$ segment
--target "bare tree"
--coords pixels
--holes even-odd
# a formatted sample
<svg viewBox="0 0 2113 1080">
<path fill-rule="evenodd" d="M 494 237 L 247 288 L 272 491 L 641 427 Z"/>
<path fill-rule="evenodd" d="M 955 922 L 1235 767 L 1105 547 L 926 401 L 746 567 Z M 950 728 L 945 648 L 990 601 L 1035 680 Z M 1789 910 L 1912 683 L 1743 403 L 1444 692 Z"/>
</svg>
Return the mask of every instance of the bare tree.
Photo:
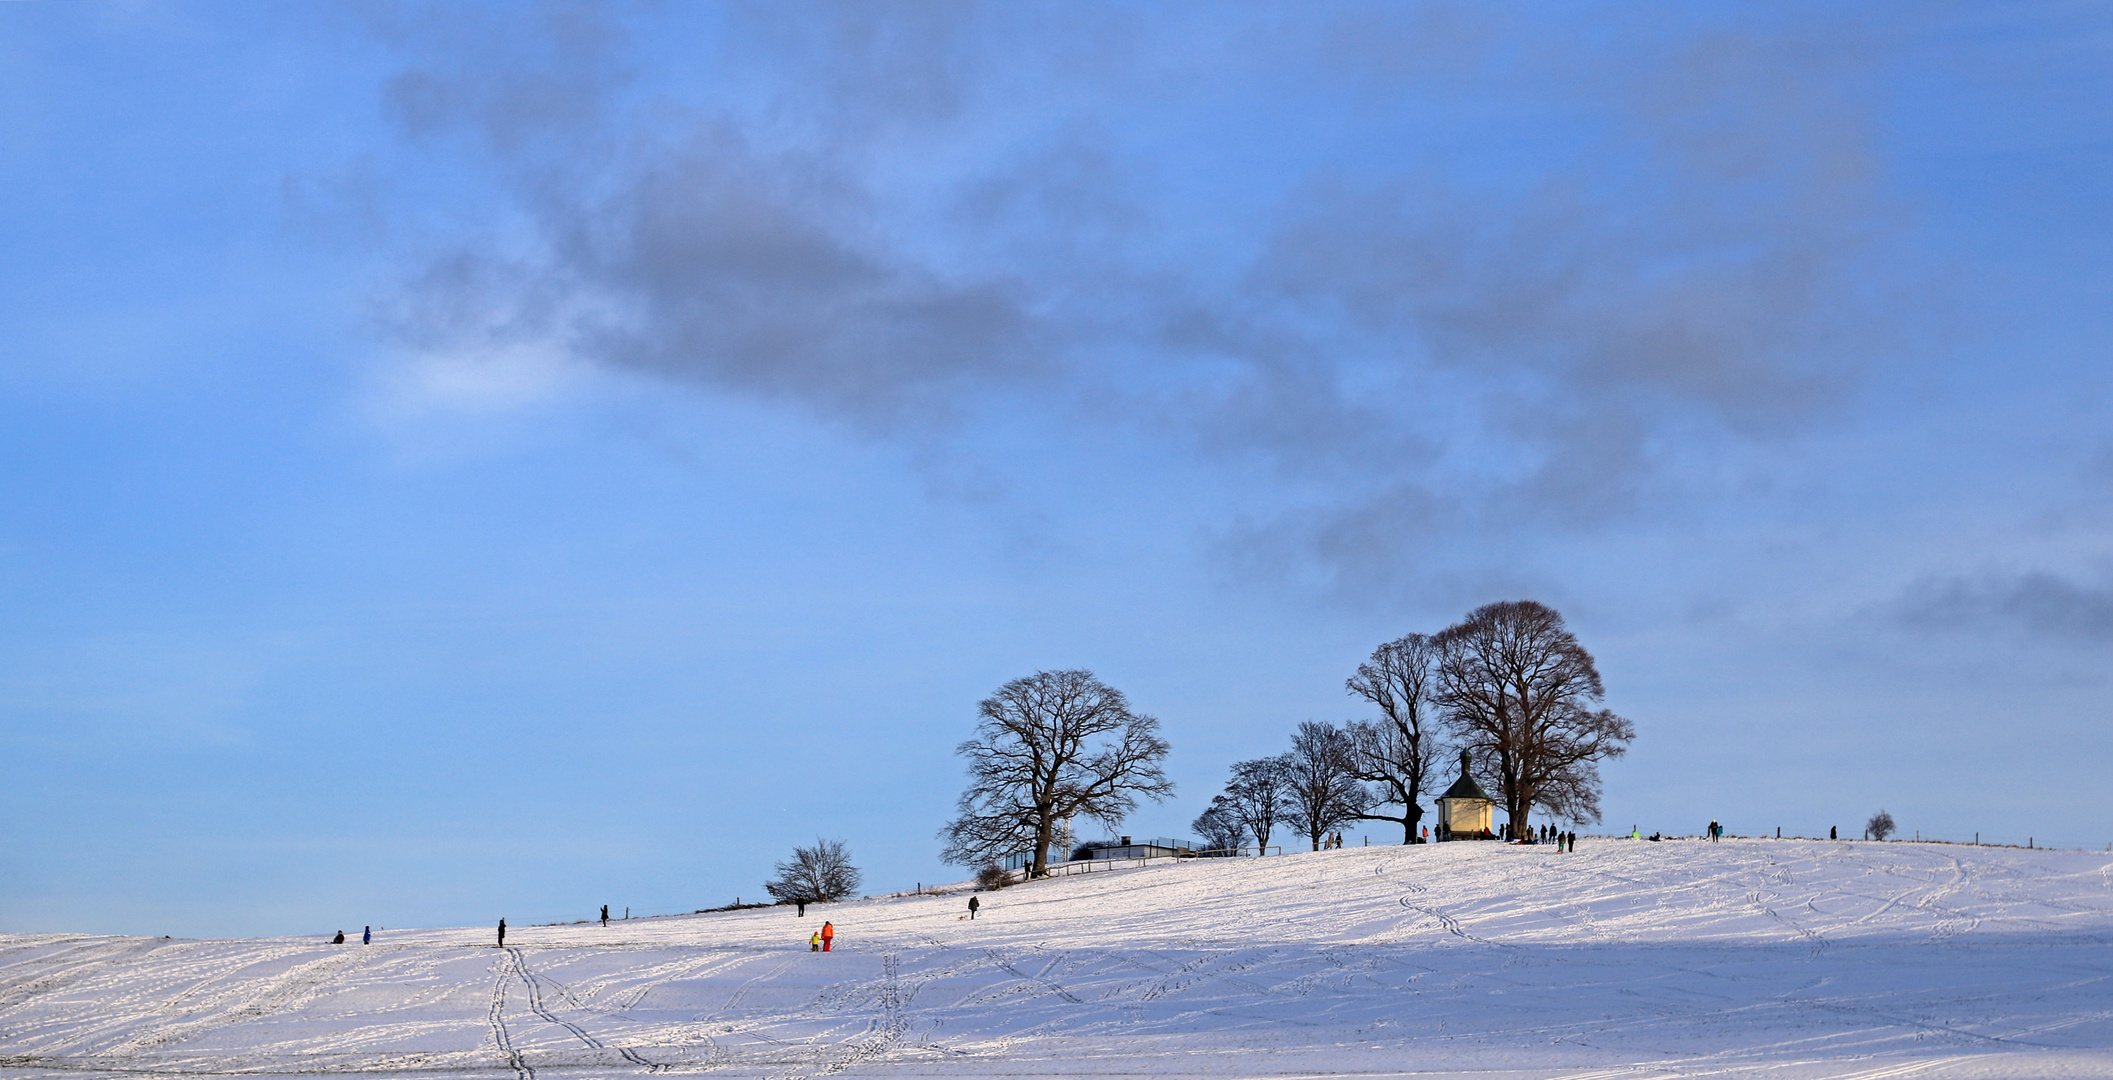
<svg viewBox="0 0 2113 1080">
<path fill-rule="evenodd" d="M 1258 855 L 1265 853 L 1276 824 L 1289 812 L 1289 764 L 1285 757 L 1279 756 L 1234 763 L 1231 776 L 1223 794 L 1213 801 L 1213 808 L 1223 807 L 1226 813 L 1257 841 Z"/>
<path fill-rule="evenodd" d="M 1044 672 L 1009 682 L 978 706 L 982 719 L 973 737 L 960 744 L 956 751 L 968 759 L 971 783 L 956 802 L 960 816 L 939 833 L 947 843 L 942 859 L 976 867 L 1026 850 L 1033 853 L 1029 876 L 1045 876 L 1050 848 L 1073 816 L 1086 816 L 1114 829 L 1135 806 L 1138 795 L 1161 801 L 1174 790 L 1161 767 L 1170 747 L 1158 734 L 1158 721 L 1132 712 L 1124 695 L 1083 670 Z"/>
<path fill-rule="evenodd" d="M 1190 825 L 1200 836 L 1207 850 L 1233 850 L 1241 846 L 1245 830 L 1239 819 L 1228 804 L 1228 797 L 1222 794 L 1215 797 L 1210 805 Z"/>
<path fill-rule="evenodd" d="M 860 870 L 850 864 L 848 851 L 842 841 L 818 839 L 813 846 L 796 846 L 792 859 L 774 866 L 777 877 L 764 885 L 770 895 L 780 902 L 819 903 L 841 900 L 856 893 L 862 881 Z"/>
<path fill-rule="evenodd" d="M 1881 809 L 1868 820 L 1866 827 L 1867 834 L 1874 840 L 1883 841 L 1897 829 L 1895 821 L 1887 811 Z"/>
<path fill-rule="evenodd" d="M 1573 822 L 1599 820 L 1597 760 L 1622 756 L 1634 735 L 1633 723 L 1596 705 L 1605 695 L 1595 663 L 1554 610 L 1531 600 L 1487 604 L 1435 637 L 1438 649 L 1436 702 L 1445 709 L 1448 725 L 1495 779 L 1514 836 L 1527 830 L 1530 810 L 1536 805 Z"/>
<path fill-rule="evenodd" d="M 1308 721 L 1300 723 L 1293 736 L 1293 750 L 1286 756 L 1288 804 L 1285 822 L 1309 835 L 1313 850 L 1319 851 L 1322 837 L 1338 826 L 1360 818 L 1371 797 L 1350 771 L 1351 739 L 1344 730 L 1327 723 Z"/>
<path fill-rule="evenodd" d="M 1380 720 L 1355 722 L 1348 727 L 1351 744 L 1350 773 L 1358 780 L 1376 785 L 1381 797 L 1360 815 L 1364 819 L 1400 822 L 1404 829 L 1404 844 L 1413 843 L 1423 811 L 1420 802 L 1427 784 L 1434 776 L 1443 754 L 1433 699 L 1438 648 L 1428 635 L 1413 633 L 1379 646 L 1346 683 L 1347 691 L 1380 709 Z M 1389 805 L 1402 807 L 1400 817 L 1374 812 Z"/>
</svg>

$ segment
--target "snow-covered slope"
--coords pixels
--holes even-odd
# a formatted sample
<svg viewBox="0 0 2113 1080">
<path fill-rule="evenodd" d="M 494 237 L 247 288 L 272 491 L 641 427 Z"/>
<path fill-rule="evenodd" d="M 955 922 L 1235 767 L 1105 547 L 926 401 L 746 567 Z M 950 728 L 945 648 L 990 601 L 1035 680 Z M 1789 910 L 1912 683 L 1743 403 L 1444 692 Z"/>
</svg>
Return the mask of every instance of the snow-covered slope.
<svg viewBox="0 0 2113 1080">
<path fill-rule="evenodd" d="M 964 919 L 966 894 L 878 899 L 812 909 L 805 921 L 782 909 L 513 931 L 500 951 L 486 928 L 383 933 L 371 947 L 289 939 L 183 941 L 44 935 L 0 935 L 0 1074 L 12 1076 L 358 1072 L 370 1075 L 611 1076 L 708 1071 L 730 1076 L 973 1076 L 1418 1074 L 1502 1077 L 2113 1077 L 2113 856 L 1931 845 L 1730 840 L 1720 844 L 1587 841 L 1576 854 L 1490 844 L 1358 849 L 1255 860 L 1186 862 L 1044 882 L 987 895 L 977 921 Z M 810 954 L 805 939 L 826 914 L 841 932 L 834 953 Z"/>
</svg>

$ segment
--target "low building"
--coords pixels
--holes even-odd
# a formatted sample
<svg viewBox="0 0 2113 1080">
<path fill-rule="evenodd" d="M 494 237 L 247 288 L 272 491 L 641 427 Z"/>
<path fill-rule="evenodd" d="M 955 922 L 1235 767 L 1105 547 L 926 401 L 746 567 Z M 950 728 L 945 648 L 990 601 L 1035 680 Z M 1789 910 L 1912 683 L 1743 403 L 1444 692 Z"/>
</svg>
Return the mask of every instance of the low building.
<svg viewBox="0 0 2113 1080">
<path fill-rule="evenodd" d="M 1493 819 L 1494 801 L 1471 776 L 1471 754 L 1464 748 L 1460 753 L 1460 777 L 1437 801 L 1441 839 L 1457 840 L 1489 838 L 1493 836 Z"/>
<path fill-rule="evenodd" d="M 1196 849 L 1197 844 L 1193 841 L 1170 838 L 1151 838 L 1133 842 L 1132 837 L 1124 836 L 1116 844 L 1099 844 L 1087 845 L 1091 850 L 1087 857 L 1091 859 L 1134 859 L 1188 855 Z"/>
</svg>

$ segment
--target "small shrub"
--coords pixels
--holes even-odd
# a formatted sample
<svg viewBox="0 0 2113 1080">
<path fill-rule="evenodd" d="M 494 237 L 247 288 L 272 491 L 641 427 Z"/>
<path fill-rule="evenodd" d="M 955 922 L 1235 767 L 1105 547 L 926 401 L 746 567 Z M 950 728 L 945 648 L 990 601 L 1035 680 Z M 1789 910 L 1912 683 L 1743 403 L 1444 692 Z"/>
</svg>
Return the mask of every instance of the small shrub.
<svg viewBox="0 0 2113 1080">
<path fill-rule="evenodd" d="M 975 876 L 979 887 L 988 890 L 996 890 L 1001 889 L 1013 883 L 1013 874 L 994 863 L 983 866 Z"/>
<path fill-rule="evenodd" d="M 1888 812 L 1882 809 L 1868 820 L 1866 828 L 1867 832 L 1874 840 L 1883 841 L 1898 828 Z"/>
<path fill-rule="evenodd" d="M 826 903 L 845 899 L 856 894 L 862 880 L 861 871 L 849 863 L 849 853 L 842 841 L 819 839 L 812 847 L 796 847 L 792 859 L 776 865 L 777 878 L 764 884 L 766 889 L 777 902 Z"/>
</svg>

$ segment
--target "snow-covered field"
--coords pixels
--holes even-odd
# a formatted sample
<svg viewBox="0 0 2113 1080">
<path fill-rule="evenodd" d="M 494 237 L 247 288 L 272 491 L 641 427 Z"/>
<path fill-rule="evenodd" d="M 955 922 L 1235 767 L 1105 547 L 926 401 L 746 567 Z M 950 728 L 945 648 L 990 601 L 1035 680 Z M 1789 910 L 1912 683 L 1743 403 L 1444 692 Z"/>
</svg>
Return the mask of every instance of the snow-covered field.
<svg viewBox="0 0 2113 1080">
<path fill-rule="evenodd" d="M 2113 1077 L 2113 855 L 1934 845 L 1750 840 L 1660 843 L 1586 840 L 1577 854 L 1483 843 L 1186 862 L 1051 881 L 986 895 L 979 919 L 964 920 L 966 894 L 878 899 L 812 909 L 805 921 L 782 909 L 512 931 L 502 952 L 487 929 L 387 931 L 368 947 L 295 939 L 197 941 L 0 934 L 0 1076 L 334 1073 L 555 1078 L 703 1072 L 734 1076 L 1245 1076 L 1382 1075 L 1603 1078 L 1698 1077 Z M 826 914 L 842 932 L 834 953 L 810 954 L 805 940 Z"/>
</svg>

